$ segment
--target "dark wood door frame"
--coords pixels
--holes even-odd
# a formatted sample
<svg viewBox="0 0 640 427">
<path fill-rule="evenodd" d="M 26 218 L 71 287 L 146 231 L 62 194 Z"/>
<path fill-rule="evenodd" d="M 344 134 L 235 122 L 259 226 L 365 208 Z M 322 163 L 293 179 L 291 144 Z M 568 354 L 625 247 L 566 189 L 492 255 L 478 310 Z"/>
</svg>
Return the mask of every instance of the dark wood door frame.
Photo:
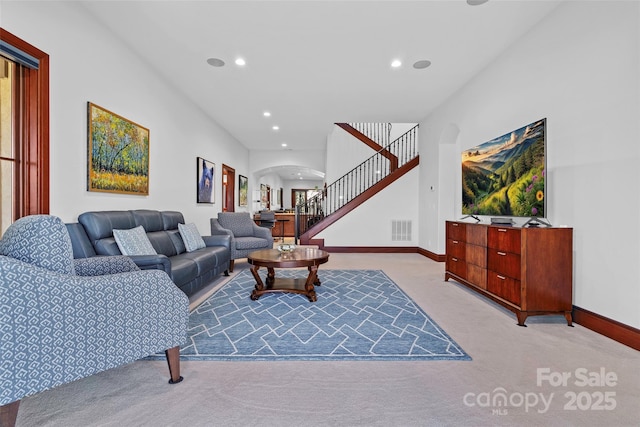
<svg viewBox="0 0 640 427">
<path fill-rule="evenodd" d="M 222 163 L 222 212 L 235 212 L 235 169 L 228 166 Z"/>
<path fill-rule="evenodd" d="M 267 192 L 266 209 L 269 210 L 271 209 L 271 187 L 268 185 L 266 186 Z"/>
</svg>

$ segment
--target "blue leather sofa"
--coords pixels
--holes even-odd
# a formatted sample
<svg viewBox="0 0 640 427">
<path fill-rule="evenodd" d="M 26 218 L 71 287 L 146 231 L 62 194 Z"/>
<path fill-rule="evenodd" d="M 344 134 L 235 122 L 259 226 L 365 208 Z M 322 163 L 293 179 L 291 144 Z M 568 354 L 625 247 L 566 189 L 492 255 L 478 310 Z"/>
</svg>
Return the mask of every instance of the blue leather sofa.
<svg viewBox="0 0 640 427">
<path fill-rule="evenodd" d="M 148 238 L 158 255 L 143 255 L 129 256 L 139 268 L 144 270 L 157 269 L 165 271 L 173 281 L 187 296 L 191 296 L 221 274 L 229 275 L 230 259 L 230 237 L 225 235 L 202 236 L 206 247 L 188 253 L 178 228 L 179 223 L 185 224 L 182 213 L 174 211 L 136 210 L 126 211 L 98 211 L 81 213 L 78 218 L 78 223 L 67 224 L 73 247 L 74 258 L 84 258 L 99 255 L 122 255 L 113 235 L 113 229 L 131 229 L 140 225 L 144 227 Z"/>
</svg>

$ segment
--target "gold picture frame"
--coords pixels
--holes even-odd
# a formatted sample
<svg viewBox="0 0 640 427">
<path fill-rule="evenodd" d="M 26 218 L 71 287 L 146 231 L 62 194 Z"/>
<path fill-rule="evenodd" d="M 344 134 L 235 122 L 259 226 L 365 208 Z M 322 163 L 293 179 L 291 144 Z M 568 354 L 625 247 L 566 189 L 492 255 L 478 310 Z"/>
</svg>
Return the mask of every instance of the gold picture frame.
<svg viewBox="0 0 640 427">
<path fill-rule="evenodd" d="M 88 101 L 88 144 L 87 191 L 142 195 L 149 195 L 149 130 L 119 115 L 94 104 Z"/>
<path fill-rule="evenodd" d="M 248 178 L 242 175 L 239 175 L 239 184 L 238 188 L 239 194 L 239 206 L 244 207 L 248 206 Z"/>
</svg>

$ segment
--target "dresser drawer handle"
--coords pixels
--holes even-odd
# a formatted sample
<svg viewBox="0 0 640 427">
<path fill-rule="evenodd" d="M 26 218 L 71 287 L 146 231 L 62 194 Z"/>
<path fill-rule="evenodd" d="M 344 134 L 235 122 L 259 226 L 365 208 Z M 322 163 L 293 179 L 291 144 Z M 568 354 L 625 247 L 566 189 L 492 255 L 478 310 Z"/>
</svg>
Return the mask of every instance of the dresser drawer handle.
<svg viewBox="0 0 640 427">
<path fill-rule="evenodd" d="M 457 227 L 460 225 L 456 223 L 452 223 L 452 226 Z"/>
<path fill-rule="evenodd" d="M 457 244 L 460 242 L 456 240 L 451 241 L 454 243 L 452 244 Z"/>
<path fill-rule="evenodd" d="M 502 280 L 506 280 L 506 277 L 505 276 L 497 275 L 497 279 L 498 278 Z"/>
<path fill-rule="evenodd" d="M 498 251 L 497 254 L 501 256 L 506 256 L 506 254 L 507 253 L 503 252 Z"/>
<path fill-rule="evenodd" d="M 452 256 L 452 261 L 456 262 L 459 260 L 457 258 L 453 257 Z"/>
<path fill-rule="evenodd" d="M 501 228 L 500 229 L 499 227 L 498 232 L 507 232 L 507 229 Z"/>
</svg>

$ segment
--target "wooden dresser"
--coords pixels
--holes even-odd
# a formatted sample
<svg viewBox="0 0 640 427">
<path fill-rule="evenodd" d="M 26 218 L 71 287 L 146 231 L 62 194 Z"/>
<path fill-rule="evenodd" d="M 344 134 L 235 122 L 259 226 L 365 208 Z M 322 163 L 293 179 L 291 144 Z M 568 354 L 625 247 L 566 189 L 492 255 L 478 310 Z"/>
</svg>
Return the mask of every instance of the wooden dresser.
<svg viewBox="0 0 640 427">
<path fill-rule="evenodd" d="M 523 326 L 528 316 L 547 314 L 563 314 L 569 326 L 572 326 L 572 288 L 573 230 L 569 228 L 530 228 L 510 227 L 446 221 L 446 264 L 445 281 L 452 279 L 463 284 L 507 308 L 516 314 L 518 325 Z"/>
</svg>

